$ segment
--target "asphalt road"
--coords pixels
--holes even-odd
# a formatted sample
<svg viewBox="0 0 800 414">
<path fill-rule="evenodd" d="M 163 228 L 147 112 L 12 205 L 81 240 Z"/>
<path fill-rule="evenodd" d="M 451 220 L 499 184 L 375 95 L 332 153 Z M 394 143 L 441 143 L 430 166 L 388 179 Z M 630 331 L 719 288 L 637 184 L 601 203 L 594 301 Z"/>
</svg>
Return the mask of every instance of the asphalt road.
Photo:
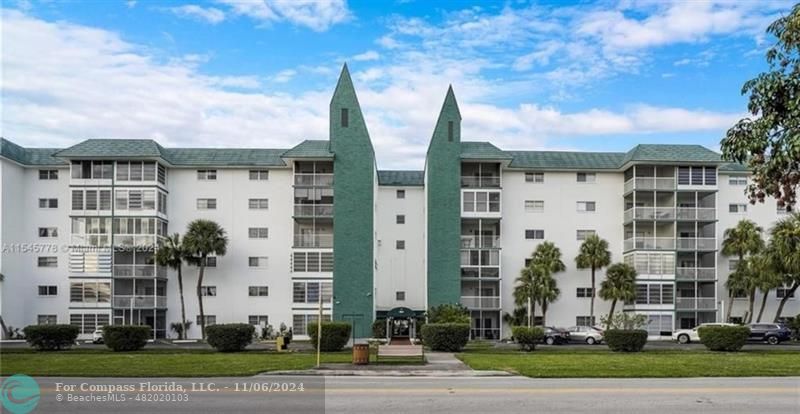
<svg viewBox="0 0 800 414">
<path fill-rule="evenodd" d="M 795 413 L 800 405 L 800 378 L 707 378 L 685 379 L 532 379 L 520 377 L 461 378 L 337 377 L 317 377 L 260 376 L 245 378 L 155 379 L 151 384 L 181 385 L 185 392 L 138 392 L 143 379 L 99 378 L 37 378 L 43 392 L 36 412 L 45 413 L 190 413 L 194 414 L 215 413 L 344 413 L 348 414 L 367 413 L 485 413 L 490 412 L 513 413 L 642 413 L 653 414 L 696 413 Z M 106 402 L 67 402 L 68 396 L 105 396 L 109 393 L 80 391 L 82 384 L 86 386 L 109 385 L 132 385 L 138 391 L 113 393 L 118 400 L 123 394 L 126 401 Z M 189 401 L 160 402 L 136 401 L 136 395 L 172 394 Z M 279 384 L 279 388 L 294 385 L 295 391 L 270 392 L 253 384 Z M 74 385 L 78 391 L 64 391 L 65 386 Z M 303 391 L 297 391 L 298 384 L 303 384 Z"/>
</svg>

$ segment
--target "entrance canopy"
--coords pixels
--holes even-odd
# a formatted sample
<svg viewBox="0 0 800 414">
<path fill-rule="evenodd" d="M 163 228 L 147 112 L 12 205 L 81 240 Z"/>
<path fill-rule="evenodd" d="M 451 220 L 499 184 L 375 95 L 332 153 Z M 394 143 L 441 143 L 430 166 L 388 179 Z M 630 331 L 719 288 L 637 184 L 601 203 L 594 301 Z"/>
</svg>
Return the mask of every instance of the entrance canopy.
<svg viewBox="0 0 800 414">
<path fill-rule="evenodd" d="M 416 318 L 417 315 L 416 312 L 409 308 L 405 307 L 397 307 L 390 310 L 386 313 L 386 318 L 392 318 L 396 319 L 403 318 Z"/>
</svg>

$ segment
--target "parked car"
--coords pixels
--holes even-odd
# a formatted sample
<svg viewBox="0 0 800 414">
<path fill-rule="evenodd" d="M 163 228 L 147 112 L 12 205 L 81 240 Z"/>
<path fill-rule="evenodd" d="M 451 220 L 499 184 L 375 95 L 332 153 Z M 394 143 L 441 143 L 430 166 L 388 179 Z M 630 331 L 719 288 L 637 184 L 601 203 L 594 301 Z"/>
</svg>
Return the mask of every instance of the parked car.
<svg viewBox="0 0 800 414">
<path fill-rule="evenodd" d="M 544 339 L 544 343 L 548 345 L 558 345 L 568 343 L 570 339 L 570 335 L 569 332 L 563 329 L 554 327 L 544 327 L 545 338 Z"/>
<path fill-rule="evenodd" d="M 783 325 L 775 323 L 754 323 L 749 325 L 751 331 L 749 339 L 751 341 L 767 342 L 772 345 L 776 345 L 783 341 L 788 341 L 791 337 L 791 330 Z"/>
<path fill-rule="evenodd" d="M 683 329 L 675 331 L 672 335 L 672 339 L 676 341 L 681 344 L 687 344 L 691 342 L 699 342 L 700 338 L 698 332 L 698 328 L 706 326 L 736 326 L 735 324 L 725 323 L 704 323 L 697 326 L 692 329 Z"/>
<path fill-rule="evenodd" d="M 569 333 L 569 338 L 571 342 L 578 342 L 592 345 L 603 342 L 603 330 L 590 326 L 574 326 L 567 329 Z"/>
<path fill-rule="evenodd" d="M 103 329 L 97 329 L 93 332 L 92 337 L 92 342 L 95 344 L 100 344 L 104 343 L 103 333 Z"/>
</svg>

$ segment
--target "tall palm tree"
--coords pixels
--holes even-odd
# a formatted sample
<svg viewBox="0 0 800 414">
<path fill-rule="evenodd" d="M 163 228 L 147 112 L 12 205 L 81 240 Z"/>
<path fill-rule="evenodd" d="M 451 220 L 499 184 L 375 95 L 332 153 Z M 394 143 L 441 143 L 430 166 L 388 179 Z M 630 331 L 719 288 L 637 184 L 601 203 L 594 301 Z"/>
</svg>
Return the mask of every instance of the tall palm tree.
<svg viewBox="0 0 800 414">
<path fill-rule="evenodd" d="M 608 248 L 608 242 L 595 234 L 592 234 L 584 240 L 579 249 L 579 253 L 575 258 L 576 264 L 578 269 L 585 269 L 589 268 L 591 271 L 591 288 L 590 311 L 590 320 L 594 321 L 594 316 L 595 288 L 596 284 L 595 279 L 595 271 L 611 264 L 611 254 Z"/>
<path fill-rule="evenodd" d="M 774 320 L 776 323 L 780 319 L 784 306 L 788 299 L 797 291 L 800 286 L 800 213 L 794 213 L 794 214 L 777 222 L 770 231 L 770 250 L 776 259 L 775 263 L 777 271 L 783 275 L 783 284 L 790 287 L 785 293 L 779 304 Z"/>
<path fill-rule="evenodd" d="M 546 316 L 549 304 L 557 300 L 560 295 L 560 290 L 557 286 L 557 282 L 550 272 L 545 271 L 543 267 L 540 266 L 535 268 L 534 276 L 534 286 L 533 284 L 534 299 L 540 304 L 542 311 L 542 325 L 546 327 Z"/>
<path fill-rule="evenodd" d="M 552 276 L 556 273 L 566 270 L 565 264 L 563 263 L 560 249 L 553 242 L 545 242 L 537 246 L 532 254 L 531 259 L 530 266 L 533 270 L 533 288 L 532 292 L 533 300 L 541 305 L 543 313 L 543 326 L 545 322 L 546 313 L 548 305 L 557 299 L 560 294 L 556 281 Z"/>
<path fill-rule="evenodd" d="M 764 242 L 762 237 L 763 229 L 751 220 L 744 219 L 739 221 L 735 227 L 726 229 L 724 233 L 721 254 L 728 256 L 734 256 L 738 258 L 738 264 L 742 264 L 746 255 L 761 251 L 764 247 Z M 730 317 L 730 312 L 733 306 L 733 297 L 729 295 L 728 320 Z M 745 290 L 748 294 L 755 294 L 755 290 L 752 287 Z M 752 316 L 752 305 L 749 312 Z M 751 297 L 751 303 L 753 298 Z"/>
<path fill-rule="evenodd" d="M 748 281 L 744 272 L 733 271 L 728 277 L 725 283 L 725 286 L 729 293 L 729 305 L 726 311 L 726 322 L 730 322 L 732 311 L 732 303 L 737 292 L 747 292 L 747 285 Z"/>
<path fill-rule="evenodd" d="M 513 293 L 516 305 L 521 306 L 525 306 L 527 311 L 527 326 L 532 328 L 535 315 L 535 304 L 533 298 L 534 269 L 530 266 L 526 266 L 520 271 L 520 275 L 516 280 L 516 285 Z"/>
<path fill-rule="evenodd" d="M 199 269 L 197 284 L 197 292 L 200 316 L 201 337 L 205 340 L 205 319 L 202 290 L 204 273 L 207 262 L 207 258 L 212 255 L 217 256 L 221 256 L 225 255 L 228 241 L 225 230 L 218 224 L 210 220 L 198 219 L 191 222 L 188 226 L 187 230 L 183 243 L 190 261 L 197 265 Z"/>
<path fill-rule="evenodd" d="M 601 282 L 601 286 L 599 294 L 602 299 L 612 301 L 608 317 L 609 322 L 614 313 L 617 301 L 630 302 L 634 301 L 636 297 L 636 280 L 637 272 L 633 266 L 623 263 L 617 263 L 610 266 L 606 273 L 606 279 Z M 609 328 L 608 323 L 606 328 Z"/>
<path fill-rule="evenodd" d="M 155 256 L 155 260 L 159 266 L 165 266 L 177 271 L 178 289 L 180 297 L 181 313 L 181 320 L 180 324 L 181 328 L 179 332 L 179 339 L 185 339 L 187 332 L 187 323 L 185 311 L 185 307 L 182 272 L 182 267 L 187 254 L 184 247 L 181 243 L 180 234 L 176 233 L 171 236 L 166 237 L 164 240 L 159 242 L 159 246 Z"/>
<path fill-rule="evenodd" d="M 760 322 L 763 314 L 768 296 L 771 290 L 782 286 L 783 282 L 783 278 L 781 274 L 777 272 L 773 255 L 767 252 L 763 252 L 750 256 L 749 263 L 754 278 L 753 283 L 762 294 L 762 300 L 756 321 L 757 323 Z"/>
<path fill-rule="evenodd" d="M 531 265 L 536 266 L 541 266 L 546 273 L 550 275 L 567 270 L 561 258 L 562 257 L 560 249 L 553 242 L 543 242 L 533 251 L 531 258 Z"/>
<path fill-rule="evenodd" d="M 733 274 L 737 274 L 734 277 L 739 279 L 743 291 L 747 294 L 748 302 L 748 309 L 744 323 L 751 323 L 753 319 L 755 299 L 756 293 L 758 289 L 759 270 L 759 263 L 754 259 L 762 253 L 756 253 L 756 254 L 749 256 L 737 265 L 737 267 Z"/>
</svg>

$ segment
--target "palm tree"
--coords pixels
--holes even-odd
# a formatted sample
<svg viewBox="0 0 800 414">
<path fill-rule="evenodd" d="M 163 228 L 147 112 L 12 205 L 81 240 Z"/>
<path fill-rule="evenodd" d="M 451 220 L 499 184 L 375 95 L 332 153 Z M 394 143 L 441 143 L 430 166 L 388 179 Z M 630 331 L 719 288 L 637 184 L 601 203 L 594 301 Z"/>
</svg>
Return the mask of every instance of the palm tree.
<svg viewBox="0 0 800 414">
<path fill-rule="evenodd" d="M 764 246 L 764 242 L 762 236 L 763 229 L 751 220 L 744 219 L 738 222 L 736 226 L 725 230 L 721 253 L 727 256 L 736 256 L 738 259 L 738 264 L 742 264 L 745 256 L 762 250 Z M 730 319 L 730 315 L 733 304 L 733 297 L 729 295 L 729 304 L 726 318 L 726 321 Z M 746 289 L 745 292 L 755 294 L 754 289 Z M 749 312 L 752 316 L 752 305 Z"/>
<path fill-rule="evenodd" d="M 538 246 L 531 255 L 531 265 L 536 266 L 541 266 L 546 273 L 550 275 L 566 270 L 566 268 L 561 258 L 561 251 L 556 245 L 551 242 L 544 242 Z"/>
<path fill-rule="evenodd" d="M 611 264 L 611 254 L 608 248 L 608 242 L 595 234 L 592 234 L 584 240 L 580 247 L 579 253 L 575 258 L 578 269 L 584 269 L 589 268 L 591 271 L 591 289 L 590 312 L 590 320 L 594 321 L 595 281 L 595 271 Z"/>
<path fill-rule="evenodd" d="M 780 287 L 783 283 L 783 278 L 780 273 L 776 272 L 776 268 L 773 256 L 765 251 L 751 256 L 748 261 L 751 267 L 751 271 L 754 278 L 753 282 L 757 289 L 762 292 L 762 300 L 756 322 L 760 322 L 762 317 L 770 290 Z"/>
<path fill-rule="evenodd" d="M 531 256 L 530 266 L 533 271 L 533 277 L 532 292 L 533 300 L 541 305 L 543 313 L 542 324 L 546 324 L 545 319 L 548 304 L 556 300 L 560 294 L 556 281 L 552 276 L 553 274 L 564 271 L 566 268 L 561 258 L 562 256 L 559 248 L 551 242 L 544 242 L 535 249 Z"/>
<path fill-rule="evenodd" d="M 731 310 L 733 301 L 736 293 L 739 292 L 747 292 L 747 285 L 748 281 L 744 272 L 740 272 L 734 271 L 728 277 L 727 281 L 725 282 L 725 286 L 728 290 L 729 294 L 729 303 L 730 305 L 726 311 L 726 317 L 725 321 L 730 323 L 731 315 Z"/>
<path fill-rule="evenodd" d="M 197 292 L 200 316 L 201 337 L 205 340 L 205 319 L 202 290 L 204 274 L 208 256 L 212 255 L 219 256 L 225 255 L 228 241 L 225 230 L 214 221 L 198 219 L 191 222 L 188 226 L 186 234 L 184 238 L 183 245 L 186 250 L 189 260 L 199 266 L 199 270 L 197 284 Z"/>
<path fill-rule="evenodd" d="M 542 311 L 542 325 L 546 327 L 546 316 L 548 305 L 558 299 L 560 295 L 560 290 L 554 277 L 541 266 L 536 266 L 534 274 L 534 288 L 533 286 L 534 299 L 540 304 Z"/>
<path fill-rule="evenodd" d="M 533 298 L 534 269 L 530 266 L 526 266 L 520 271 L 520 275 L 516 280 L 516 285 L 513 293 L 516 305 L 521 306 L 525 306 L 527 310 L 527 326 L 532 328 L 535 315 L 535 305 Z"/>
<path fill-rule="evenodd" d="M 180 297 L 181 311 L 181 330 L 178 331 L 179 339 L 185 339 L 187 332 L 188 325 L 186 320 L 182 273 L 182 266 L 187 255 L 184 246 L 181 244 L 180 235 L 177 232 L 173 235 L 165 238 L 160 244 L 155 257 L 156 261 L 159 266 L 165 266 L 177 271 L 178 288 Z"/>
<path fill-rule="evenodd" d="M 777 310 L 774 322 L 778 322 L 781 316 L 785 303 L 797 291 L 800 286 L 800 213 L 796 213 L 791 216 L 783 219 L 777 222 L 770 231 L 770 250 L 775 258 L 776 271 L 783 275 L 783 285 L 790 286 L 781 300 Z"/>
<path fill-rule="evenodd" d="M 735 278 L 739 279 L 738 281 L 741 285 L 742 290 L 748 295 L 748 310 L 743 323 L 751 323 L 754 315 L 754 306 L 756 293 L 758 289 L 759 270 L 759 265 L 756 261 L 756 255 L 760 255 L 762 253 L 758 253 L 755 255 L 751 255 L 738 264 L 736 269 L 733 274 L 736 274 Z"/>
<path fill-rule="evenodd" d="M 630 302 L 634 301 L 636 296 L 636 280 L 637 272 L 633 266 L 623 263 L 617 263 L 610 266 L 606 273 L 606 279 L 601 282 L 601 286 L 599 294 L 602 299 L 612 301 L 609 315 L 609 322 L 614 313 L 617 301 Z M 609 328 L 608 323 L 606 328 Z"/>
</svg>

